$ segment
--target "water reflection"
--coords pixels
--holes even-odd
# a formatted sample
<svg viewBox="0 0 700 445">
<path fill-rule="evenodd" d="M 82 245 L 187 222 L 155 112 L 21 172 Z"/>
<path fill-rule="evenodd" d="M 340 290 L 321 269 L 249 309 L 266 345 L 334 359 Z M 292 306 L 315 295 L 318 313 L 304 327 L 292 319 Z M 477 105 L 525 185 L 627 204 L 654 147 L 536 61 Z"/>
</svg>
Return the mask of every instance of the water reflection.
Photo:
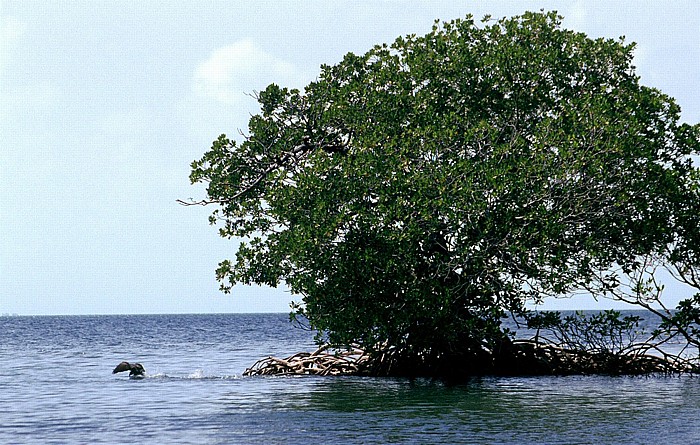
<svg viewBox="0 0 700 445">
<path fill-rule="evenodd" d="M 0 322 L 0 358 L 13 365 L 0 370 L 0 391 L 4 402 L 0 408 L 0 443 L 118 443 L 126 437 L 137 437 L 139 443 L 217 444 L 336 443 L 525 444 L 689 444 L 700 443 L 700 378 L 619 378 L 597 377 L 481 378 L 451 386 L 428 380 L 353 378 L 237 378 L 241 371 L 261 357 L 311 349 L 309 335 L 290 328 L 285 316 L 205 316 L 63 317 L 21 317 Z M 113 376 L 110 371 L 122 359 L 133 359 L 145 364 L 150 377 L 139 382 Z M 138 336 L 123 336 L 135 323 L 140 327 Z"/>
<path fill-rule="evenodd" d="M 615 377 L 489 378 L 476 379 L 461 385 L 448 385 L 428 380 L 353 378 L 312 378 L 262 378 L 242 379 L 234 391 L 226 394 L 220 401 L 223 407 L 216 422 L 236 427 L 226 435 L 240 443 L 248 443 L 246 435 L 255 430 L 267 437 L 285 437 L 292 443 L 313 437 L 319 440 L 347 443 L 580 443 L 648 443 L 653 435 L 667 431 L 663 443 L 692 443 L 700 440 L 700 431 L 693 422 L 678 419 L 694 419 L 700 412 L 700 380 L 688 378 L 623 378 Z"/>
</svg>

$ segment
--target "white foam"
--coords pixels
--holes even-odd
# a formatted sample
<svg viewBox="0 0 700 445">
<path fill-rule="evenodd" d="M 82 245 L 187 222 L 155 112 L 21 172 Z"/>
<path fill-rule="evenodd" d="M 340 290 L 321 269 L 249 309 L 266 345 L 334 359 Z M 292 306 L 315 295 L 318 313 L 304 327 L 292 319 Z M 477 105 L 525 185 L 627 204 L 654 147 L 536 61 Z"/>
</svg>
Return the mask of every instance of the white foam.
<svg viewBox="0 0 700 445">
<path fill-rule="evenodd" d="M 140 378 L 152 379 L 175 380 L 236 380 L 240 379 L 240 376 L 235 374 L 231 375 L 222 375 L 216 376 L 206 375 L 205 371 L 201 369 L 197 369 L 186 375 L 170 375 L 163 372 L 159 372 L 151 374 L 147 374 Z"/>
<path fill-rule="evenodd" d="M 192 379 L 200 379 L 205 378 L 204 371 L 201 369 L 196 369 L 195 371 L 187 376 L 187 378 Z"/>
</svg>

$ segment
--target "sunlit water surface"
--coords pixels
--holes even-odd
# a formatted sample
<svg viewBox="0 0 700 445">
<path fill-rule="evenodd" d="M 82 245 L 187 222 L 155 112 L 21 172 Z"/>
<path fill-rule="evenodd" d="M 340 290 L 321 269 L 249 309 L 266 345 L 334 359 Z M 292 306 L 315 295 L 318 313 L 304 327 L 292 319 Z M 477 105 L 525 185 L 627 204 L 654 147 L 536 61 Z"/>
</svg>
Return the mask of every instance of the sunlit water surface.
<svg viewBox="0 0 700 445">
<path fill-rule="evenodd" d="M 434 381 L 375 378 L 321 378 L 315 377 L 273 378 L 239 377 L 244 369 L 266 355 L 284 356 L 314 348 L 312 334 L 290 326 L 285 315 L 179 315 L 67 317 L 1 317 L 0 327 L 0 443 L 97 443 L 260 444 L 295 443 L 556 444 L 700 444 L 700 377 L 581 377 L 477 378 L 460 385 L 447 385 Z M 148 378 L 131 381 L 125 374 L 111 375 L 111 370 L 122 360 L 139 361 L 146 367 Z"/>
</svg>

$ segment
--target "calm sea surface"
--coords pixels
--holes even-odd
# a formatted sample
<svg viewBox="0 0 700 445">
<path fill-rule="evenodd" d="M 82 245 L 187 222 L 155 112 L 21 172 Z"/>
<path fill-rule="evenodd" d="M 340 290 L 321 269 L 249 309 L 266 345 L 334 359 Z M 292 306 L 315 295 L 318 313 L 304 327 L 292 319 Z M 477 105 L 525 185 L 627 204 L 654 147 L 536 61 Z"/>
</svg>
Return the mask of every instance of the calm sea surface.
<svg viewBox="0 0 700 445">
<path fill-rule="evenodd" d="M 266 355 L 286 356 L 296 352 L 314 349 L 312 334 L 290 326 L 285 315 L 226 315 L 175 315 L 44 317 L 0 317 L 0 444 L 144 443 L 225 444 L 425 443 L 434 444 L 700 444 L 700 378 L 656 377 L 633 378 L 591 377 L 482 378 L 454 387 L 431 381 L 369 378 L 285 378 L 239 377 L 245 368 Z M 129 380 L 125 374 L 111 375 L 112 369 L 122 360 L 142 362 L 149 376 L 142 380 Z"/>
</svg>

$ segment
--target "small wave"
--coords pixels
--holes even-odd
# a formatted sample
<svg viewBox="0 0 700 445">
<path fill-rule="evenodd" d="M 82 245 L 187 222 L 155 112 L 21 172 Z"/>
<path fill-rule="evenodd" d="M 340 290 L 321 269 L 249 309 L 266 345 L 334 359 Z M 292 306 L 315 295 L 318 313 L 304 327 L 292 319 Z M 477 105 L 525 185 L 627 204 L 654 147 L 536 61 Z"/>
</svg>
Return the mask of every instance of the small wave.
<svg viewBox="0 0 700 445">
<path fill-rule="evenodd" d="M 147 375 L 147 379 L 175 380 L 236 380 L 240 379 L 240 375 L 226 375 L 220 376 L 206 375 L 203 370 L 198 369 L 193 372 L 185 376 L 174 375 L 170 375 L 166 373 L 159 373 Z"/>
<path fill-rule="evenodd" d="M 192 373 L 188 375 L 188 378 L 193 379 L 201 379 L 205 377 L 204 371 L 201 369 L 197 369 Z"/>
</svg>

